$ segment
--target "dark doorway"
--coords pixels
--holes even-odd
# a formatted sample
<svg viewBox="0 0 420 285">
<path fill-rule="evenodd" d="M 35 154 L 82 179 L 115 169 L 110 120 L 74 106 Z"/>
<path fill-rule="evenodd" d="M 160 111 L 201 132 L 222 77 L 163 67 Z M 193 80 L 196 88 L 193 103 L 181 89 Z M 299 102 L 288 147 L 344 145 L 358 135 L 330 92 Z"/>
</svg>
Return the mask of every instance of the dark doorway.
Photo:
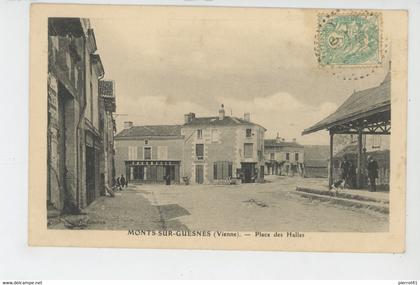
<svg viewBox="0 0 420 285">
<path fill-rule="evenodd" d="M 93 147 L 87 146 L 86 147 L 86 197 L 87 205 L 88 205 L 95 200 L 95 152 Z"/>
<path fill-rule="evenodd" d="M 256 163 L 241 163 L 241 170 L 243 174 L 242 183 L 250 183 L 255 182 L 255 167 Z"/>
<path fill-rule="evenodd" d="M 196 171 L 196 183 L 199 184 L 203 184 L 204 180 L 203 182 L 204 170 L 203 165 L 196 165 L 195 169 Z"/>
<path fill-rule="evenodd" d="M 262 182 L 264 179 L 264 166 L 260 166 L 260 177 L 259 177 L 261 180 Z"/>
</svg>

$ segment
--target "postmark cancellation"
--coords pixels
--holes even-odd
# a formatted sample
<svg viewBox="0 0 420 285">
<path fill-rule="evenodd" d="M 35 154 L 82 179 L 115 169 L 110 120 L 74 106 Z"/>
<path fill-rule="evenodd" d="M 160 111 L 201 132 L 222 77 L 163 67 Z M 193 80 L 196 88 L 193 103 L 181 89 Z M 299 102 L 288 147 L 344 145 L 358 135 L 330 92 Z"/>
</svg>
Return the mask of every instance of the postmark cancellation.
<svg viewBox="0 0 420 285">
<path fill-rule="evenodd" d="M 328 13 L 318 13 L 318 20 L 317 34 L 315 42 L 315 52 L 318 63 L 322 66 L 346 66 L 369 67 L 381 65 L 383 58 L 381 26 L 381 13 L 369 11 L 360 11 L 342 12 L 338 9 Z"/>
</svg>

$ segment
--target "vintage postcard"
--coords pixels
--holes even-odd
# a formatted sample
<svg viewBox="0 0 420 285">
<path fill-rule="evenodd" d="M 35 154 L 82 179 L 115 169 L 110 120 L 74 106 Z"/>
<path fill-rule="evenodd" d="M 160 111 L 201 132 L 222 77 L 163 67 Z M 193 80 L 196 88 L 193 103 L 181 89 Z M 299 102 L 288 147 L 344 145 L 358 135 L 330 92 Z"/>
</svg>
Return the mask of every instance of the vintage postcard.
<svg viewBox="0 0 420 285">
<path fill-rule="evenodd" d="M 394 10 L 365 10 L 152 6 L 34 4 L 31 8 L 30 35 L 30 123 L 29 244 L 35 246 L 57 246 L 261 250 L 367 252 L 403 252 L 405 248 L 406 107 L 407 101 L 407 12 Z"/>
</svg>

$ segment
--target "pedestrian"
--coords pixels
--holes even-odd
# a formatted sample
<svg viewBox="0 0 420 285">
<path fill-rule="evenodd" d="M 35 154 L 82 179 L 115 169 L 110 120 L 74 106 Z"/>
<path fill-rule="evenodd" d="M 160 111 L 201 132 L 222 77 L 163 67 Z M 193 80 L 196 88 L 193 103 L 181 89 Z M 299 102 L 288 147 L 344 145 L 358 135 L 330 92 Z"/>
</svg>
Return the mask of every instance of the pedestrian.
<svg viewBox="0 0 420 285">
<path fill-rule="evenodd" d="M 116 182 L 116 186 L 118 190 L 122 190 L 121 185 L 120 177 L 117 177 Z"/>
<path fill-rule="evenodd" d="M 370 186 L 370 192 L 376 192 L 376 178 L 378 178 L 378 164 L 376 160 L 371 156 L 369 155 L 367 159 L 367 169 Z"/>
<path fill-rule="evenodd" d="M 165 178 L 166 185 L 170 185 L 171 183 L 171 178 L 170 174 L 166 174 L 168 175 L 165 175 L 164 179 Z"/>
<path fill-rule="evenodd" d="M 121 175 L 120 181 L 121 185 L 121 188 L 124 188 L 126 185 L 126 180 L 124 176 L 123 175 L 122 173 Z"/>
<path fill-rule="evenodd" d="M 343 157 L 343 161 L 342 161 L 340 166 L 343 183 L 343 188 L 347 188 L 346 187 L 347 184 L 348 186 L 349 178 L 350 162 L 348 161 L 347 156 L 348 155 L 344 155 Z"/>
<path fill-rule="evenodd" d="M 356 168 L 354 163 L 350 161 L 349 174 L 349 184 L 350 188 L 356 188 Z"/>
<path fill-rule="evenodd" d="M 255 184 L 258 180 L 258 176 L 259 172 L 257 168 L 256 167 L 254 174 L 253 181 Z"/>
</svg>

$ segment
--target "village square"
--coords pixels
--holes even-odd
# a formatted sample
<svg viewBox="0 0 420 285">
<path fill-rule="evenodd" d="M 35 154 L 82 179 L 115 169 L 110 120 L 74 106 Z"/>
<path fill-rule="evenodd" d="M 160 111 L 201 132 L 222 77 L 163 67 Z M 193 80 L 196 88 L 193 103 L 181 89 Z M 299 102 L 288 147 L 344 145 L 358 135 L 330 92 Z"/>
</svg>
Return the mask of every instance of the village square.
<svg viewBox="0 0 420 285">
<path fill-rule="evenodd" d="M 290 137 L 288 126 L 283 121 L 268 126 L 254 118 L 254 112 L 260 112 L 257 104 L 249 104 L 244 112 L 235 110 L 236 101 L 220 100 L 219 104 L 205 113 L 200 105 L 187 104 L 174 123 L 157 106 L 147 106 L 156 112 L 158 120 L 134 120 L 142 111 L 120 111 L 117 103 L 126 100 L 140 109 L 144 102 L 125 99 L 118 80 L 108 77 L 106 62 L 96 38 L 94 25 L 89 19 L 75 18 L 50 18 L 48 40 L 48 151 L 47 204 L 49 229 L 98 230 L 223 230 L 227 231 L 380 232 L 389 231 L 390 123 L 390 73 L 385 73 L 374 86 L 343 94 L 344 99 L 325 115 L 297 128 L 299 136 Z M 302 143 L 305 138 L 324 131 L 329 137 L 324 144 Z"/>
</svg>

